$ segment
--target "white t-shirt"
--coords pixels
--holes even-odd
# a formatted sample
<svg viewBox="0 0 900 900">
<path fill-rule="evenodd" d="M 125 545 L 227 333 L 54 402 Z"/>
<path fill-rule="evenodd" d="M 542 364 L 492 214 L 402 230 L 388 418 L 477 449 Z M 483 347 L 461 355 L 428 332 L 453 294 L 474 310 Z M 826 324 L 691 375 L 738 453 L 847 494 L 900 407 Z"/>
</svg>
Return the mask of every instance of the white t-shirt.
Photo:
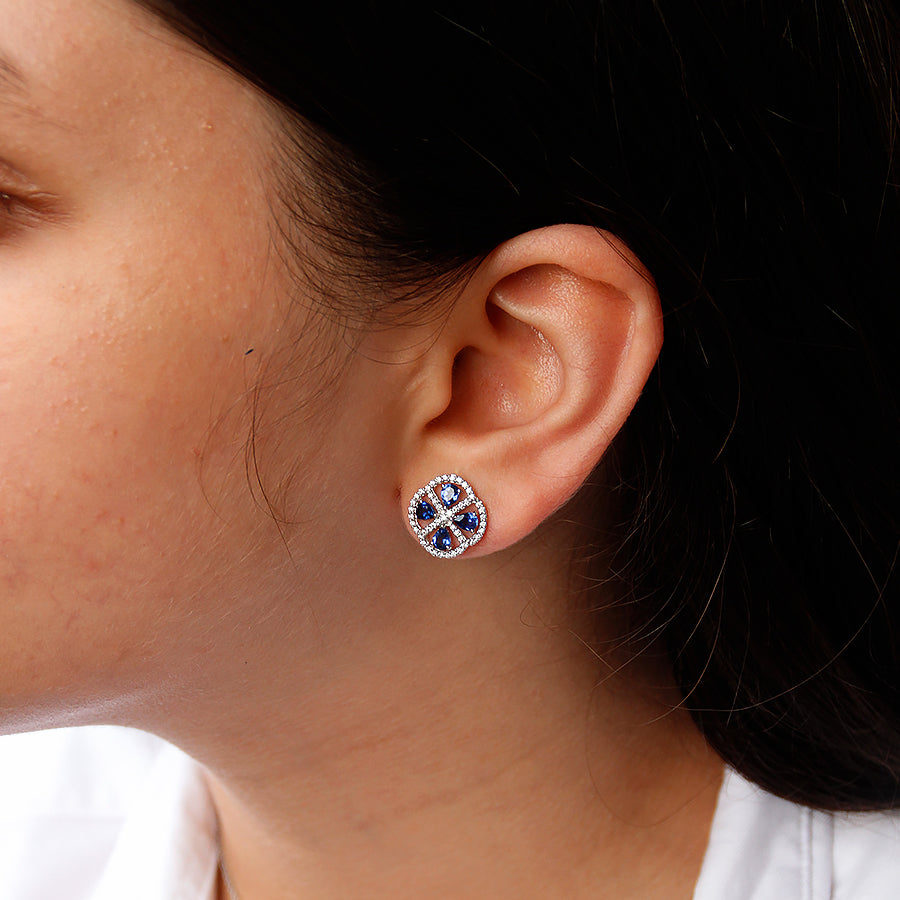
<svg viewBox="0 0 900 900">
<path fill-rule="evenodd" d="M 218 861 L 216 816 L 197 764 L 179 750 L 152 735 L 129 729 L 110 727 L 69 728 L 0 738 L 0 900 L 214 900 Z"/>
<path fill-rule="evenodd" d="M 106 727 L 50 731 L 0 738 L 0 900 L 214 900 L 217 866 L 216 818 L 198 765 L 180 751 L 151 735 L 126 729 Z M 762 791 L 729 770 L 723 784 L 694 900 L 898 900 L 900 896 L 900 814 L 827 814 L 786 802 Z"/>
<path fill-rule="evenodd" d="M 831 813 L 816 811 L 781 799 L 753 785 L 732 770 L 727 770 L 720 794 L 703 865 L 693 900 L 898 900 L 900 896 L 900 810 L 888 813 Z"/>
</svg>

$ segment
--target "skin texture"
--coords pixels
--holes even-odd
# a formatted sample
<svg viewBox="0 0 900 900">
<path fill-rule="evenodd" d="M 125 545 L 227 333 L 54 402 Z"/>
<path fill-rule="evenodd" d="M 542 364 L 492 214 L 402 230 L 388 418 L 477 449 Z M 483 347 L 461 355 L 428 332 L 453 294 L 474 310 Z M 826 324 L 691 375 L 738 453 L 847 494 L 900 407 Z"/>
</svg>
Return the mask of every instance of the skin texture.
<svg viewBox="0 0 900 900">
<path fill-rule="evenodd" d="M 273 112 L 253 90 L 129 3 L 106 0 L 0 0 L 0 53 L 21 72 L 0 71 L 0 729 L 7 732 L 71 724 L 111 723 L 143 727 L 177 743 L 205 765 L 220 815 L 224 852 L 242 900 L 296 897 L 688 897 L 699 870 L 721 768 L 680 710 L 659 660 L 598 659 L 586 644 L 616 637 L 615 621 L 588 621 L 573 602 L 570 548 L 578 542 L 576 504 L 557 514 L 598 462 L 639 395 L 663 339 L 653 281 L 619 241 L 582 227 L 559 226 L 515 238 L 488 258 L 439 321 L 356 334 L 352 353 L 297 283 L 273 236 Z M 405 504 L 416 489 L 442 471 L 459 471 L 489 506 L 490 529 L 470 558 L 448 563 L 427 557 L 407 533 Z M 247 478 L 248 432 L 255 415 L 260 482 Z"/>
<path fill-rule="evenodd" d="M 110 34 L 109 12 L 103 4 L 3 3 L 3 21 L 12 23 L 3 46 L 28 76 L 28 94 L 13 87 L 0 104 L 4 190 L 16 197 L 3 218 L 2 361 L 2 581 L 4 596 L 3 696 L 19 691 L 34 704 L 86 701 L 111 678 L 116 683 L 110 694 L 141 688 L 162 634 L 192 627 L 163 597 L 197 595 L 227 562 L 220 539 L 232 541 L 228 554 L 241 550 L 234 531 L 243 499 L 220 489 L 218 516 L 199 485 L 200 460 L 211 424 L 238 404 L 255 367 L 243 351 L 272 337 L 271 310 L 252 305 L 247 285 L 266 285 L 267 223 L 246 211 L 264 204 L 259 147 L 237 139 L 246 132 L 262 134 L 259 104 L 247 91 L 208 65 L 195 65 L 198 83 L 181 82 L 182 57 L 132 23 L 133 36 Z M 210 475 L 238 451 L 239 430 L 228 420 L 220 427 Z M 143 64 L 131 64 L 136 43 L 143 48 Z M 28 204 L 35 191 L 47 196 L 35 210 Z M 54 691 L 66 673 L 68 697 Z"/>
</svg>

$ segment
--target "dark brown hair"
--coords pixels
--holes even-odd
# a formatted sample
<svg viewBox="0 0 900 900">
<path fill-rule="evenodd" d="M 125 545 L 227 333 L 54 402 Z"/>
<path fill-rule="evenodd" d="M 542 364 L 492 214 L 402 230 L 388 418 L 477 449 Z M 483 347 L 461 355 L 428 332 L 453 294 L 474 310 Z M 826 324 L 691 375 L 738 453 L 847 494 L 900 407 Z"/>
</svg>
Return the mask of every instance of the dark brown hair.
<svg viewBox="0 0 900 900">
<path fill-rule="evenodd" d="M 898 340 L 900 336 L 900 205 L 897 176 L 898 21 L 887 0 L 553 0 L 530 6 L 510 2 L 327 5 L 328 11 L 298 13 L 295 4 L 187 1 L 143 3 L 272 96 L 316 138 L 304 151 L 317 201 L 295 206 L 352 278 L 397 289 L 455 276 L 507 238 L 536 227 L 563 222 L 591 223 L 623 237 L 654 275 L 664 304 L 666 341 L 658 367 L 613 455 L 620 521 L 613 525 L 611 570 L 638 623 L 628 638 L 635 648 L 661 635 L 686 702 L 701 730 L 724 759 L 760 785 L 791 799 L 826 808 L 881 808 L 900 804 L 900 683 L 898 679 Z M 348 303 L 390 292 L 347 291 Z"/>
</svg>

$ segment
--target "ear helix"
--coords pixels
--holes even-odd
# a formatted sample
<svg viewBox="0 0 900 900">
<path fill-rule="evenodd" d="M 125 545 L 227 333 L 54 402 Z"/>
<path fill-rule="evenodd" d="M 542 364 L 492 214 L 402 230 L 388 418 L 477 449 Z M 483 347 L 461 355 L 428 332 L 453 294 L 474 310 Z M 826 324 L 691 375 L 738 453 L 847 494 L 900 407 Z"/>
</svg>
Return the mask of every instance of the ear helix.
<svg viewBox="0 0 900 900">
<path fill-rule="evenodd" d="M 484 535 L 487 523 L 487 516 L 484 504 L 466 480 L 457 474 L 444 474 L 436 477 L 415 493 L 409 503 L 408 512 L 409 523 L 421 546 L 433 556 L 445 559 L 455 558 L 479 542 Z"/>
</svg>

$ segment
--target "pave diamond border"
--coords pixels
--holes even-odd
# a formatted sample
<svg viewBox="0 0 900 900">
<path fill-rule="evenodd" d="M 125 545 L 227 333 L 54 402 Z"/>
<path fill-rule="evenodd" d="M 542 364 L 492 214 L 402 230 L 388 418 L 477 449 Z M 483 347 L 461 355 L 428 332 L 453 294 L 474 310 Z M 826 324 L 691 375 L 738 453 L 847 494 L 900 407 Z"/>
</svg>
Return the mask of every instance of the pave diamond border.
<svg viewBox="0 0 900 900">
<path fill-rule="evenodd" d="M 457 474 L 444 474 L 435 477 L 426 485 L 417 491 L 410 501 L 408 508 L 408 516 L 411 527 L 421 546 L 435 557 L 445 559 L 455 558 L 481 540 L 486 530 L 487 516 L 484 504 L 466 480 Z M 479 525 L 476 531 L 469 537 L 453 523 L 453 516 L 465 511 L 473 506 L 479 518 Z M 456 541 L 456 545 L 451 551 L 440 551 L 431 544 L 431 537 L 436 530 L 442 526 L 449 529 Z M 449 508 L 446 508 L 438 496 L 436 488 L 447 482 L 454 484 L 462 489 L 463 496 Z M 420 524 L 416 516 L 417 505 L 421 499 L 427 499 L 435 510 L 436 516 L 426 523 Z"/>
</svg>

